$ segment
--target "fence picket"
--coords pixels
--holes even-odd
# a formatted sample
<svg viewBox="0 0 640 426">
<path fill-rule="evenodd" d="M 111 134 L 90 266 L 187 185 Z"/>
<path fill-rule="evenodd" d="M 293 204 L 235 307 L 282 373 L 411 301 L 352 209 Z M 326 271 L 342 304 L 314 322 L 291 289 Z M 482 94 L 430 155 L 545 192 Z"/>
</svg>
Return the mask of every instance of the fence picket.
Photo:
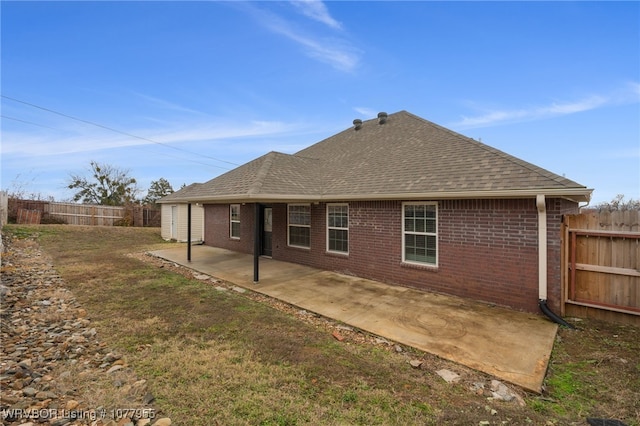
<svg viewBox="0 0 640 426">
<path fill-rule="evenodd" d="M 577 215 L 565 215 L 563 228 L 568 236 L 564 241 L 568 261 L 564 263 L 563 273 L 566 277 L 562 281 L 566 287 L 564 293 L 566 297 L 564 311 L 567 315 L 586 316 L 640 325 L 640 234 L 638 224 L 640 220 L 640 211 L 629 210 L 625 211 L 614 211 L 590 212 Z"/>
</svg>

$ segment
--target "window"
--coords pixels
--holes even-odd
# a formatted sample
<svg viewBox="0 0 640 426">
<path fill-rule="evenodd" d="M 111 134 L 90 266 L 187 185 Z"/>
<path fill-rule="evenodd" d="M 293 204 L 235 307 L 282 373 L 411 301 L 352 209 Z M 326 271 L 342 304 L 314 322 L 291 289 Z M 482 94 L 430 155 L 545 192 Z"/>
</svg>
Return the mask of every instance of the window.
<svg viewBox="0 0 640 426">
<path fill-rule="evenodd" d="M 309 204 L 292 204 L 288 206 L 288 242 L 289 246 L 310 248 L 310 227 L 311 213 Z"/>
<path fill-rule="evenodd" d="M 434 203 L 405 203 L 403 206 L 403 262 L 431 265 L 437 265 L 437 205 Z"/>
<path fill-rule="evenodd" d="M 230 204 L 230 237 L 236 239 L 240 238 L 240 204 Z"/>
<path fill-rule="evenodd" d="M 348 204 L 329 204 L 327 207 L 327 250 L 331 252 L 348 253 Z"/>
</svg>

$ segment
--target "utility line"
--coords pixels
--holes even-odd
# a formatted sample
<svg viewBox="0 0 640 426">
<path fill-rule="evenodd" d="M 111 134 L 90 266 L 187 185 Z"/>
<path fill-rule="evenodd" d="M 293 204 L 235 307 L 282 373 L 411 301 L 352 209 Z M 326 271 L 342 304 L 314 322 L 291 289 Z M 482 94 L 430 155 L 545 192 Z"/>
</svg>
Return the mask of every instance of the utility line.
<svg viewBox="0 0 640 426">
<path fill-rule="evenodd" d="M 109 127 L 98 123 L 76 117 L 63 113 L 25 101 L 4 95 L 0 95 L 3 98 L 11 100 L 20 103 L 55 114 L 77 121 L 94 126 L 130 137 L 142 140 L 167 147 L 176 150 L 186 152 L 190 154 L 196 155 L 231 165 L 238 166 L 239 164 L 223 160 L 213 157 L 197 153 L 181 148 L 140 136 Z M 20 122 L 25 120 L 16 120 Z M 28 123 L 32 125 L 36 123 Z M 214 167 L 220 167 L 219 165 Z"/>
<path fill-rule="evenodd" d="M 3 115 L 0 115 L 1 118 L 3 118 L 32 125 L 40 127 L 47 128 L 54 130 L 60 130 L 53 127 L 48 126 L 32 122 L 16 118 Z"/>
</svg>

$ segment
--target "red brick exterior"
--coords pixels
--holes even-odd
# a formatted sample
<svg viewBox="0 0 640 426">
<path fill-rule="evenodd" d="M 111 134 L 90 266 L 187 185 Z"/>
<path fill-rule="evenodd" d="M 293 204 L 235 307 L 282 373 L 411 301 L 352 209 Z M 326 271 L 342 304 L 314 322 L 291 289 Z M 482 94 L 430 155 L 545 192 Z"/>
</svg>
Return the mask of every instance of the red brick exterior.
<svg viewBox="0 0 640 426">
<path fill-rule="evenodd" d="M 309 249 L 296 248 L 287 246 L 287 204 L 273 204 L 273 258 L 389 283 L 455 295 L 493 303 L 531 312 L 538 312 L 538 215 L 535 199 L 511 200 L 438 200 L 438 267 L 411 265 L 402 262 L 402 201 L 361 201 L 349 203 L 349 255 L 326 253 L 326 203 L 311 204 L 311 245 Z M 253 228 L 254 204 L 241 205 L 241 239 L 229 238 L 229 205 L 205 205 L 205 244 L 246 253 L 253 253 Z M 547 199 L 548 275 L 548 304 L 554 310 L 559 311 L 561 298 L 560 271 L 560 227 L 563 214 L 577 213 L 577 203 L 559 199 Z"/>
</svg>

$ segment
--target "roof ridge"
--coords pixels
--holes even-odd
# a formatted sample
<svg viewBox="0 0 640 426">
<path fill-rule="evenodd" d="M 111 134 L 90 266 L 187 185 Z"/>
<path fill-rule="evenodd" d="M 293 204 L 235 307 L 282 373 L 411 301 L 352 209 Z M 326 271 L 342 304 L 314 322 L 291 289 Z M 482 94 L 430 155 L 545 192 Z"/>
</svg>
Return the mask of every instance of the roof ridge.
<svg viewBox="0 0 640 426">
<path fill-rule="evenodd" d="M 264 182 L 264 178 L 266 177 L 274 162 L 274 158 L 278 153 L 274 151 L 271 151 L 263 156 L 264 160 L 261 165 L 255 177 L 254 181 L 249 188 L 248 191 L 249 194 L 258 194 Z"/>
</svg>

